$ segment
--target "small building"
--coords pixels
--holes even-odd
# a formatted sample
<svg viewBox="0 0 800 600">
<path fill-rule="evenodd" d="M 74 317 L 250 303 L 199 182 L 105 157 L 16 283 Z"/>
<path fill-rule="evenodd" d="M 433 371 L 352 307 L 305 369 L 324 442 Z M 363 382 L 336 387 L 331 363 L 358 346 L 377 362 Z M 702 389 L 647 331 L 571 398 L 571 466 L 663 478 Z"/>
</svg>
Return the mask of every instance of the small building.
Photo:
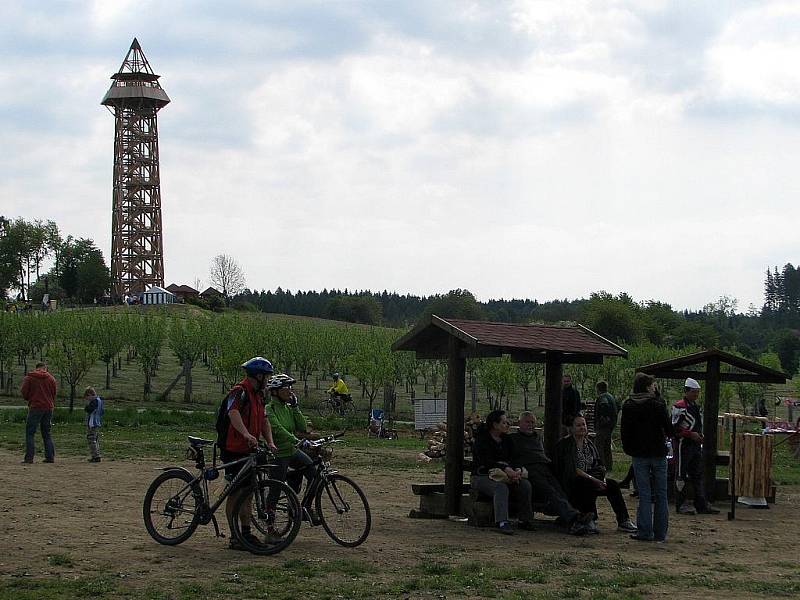
<svg viewBox="0 0 800 600">
<path fill-rule="evenodd" d="M 172 293 L 178 302 L 185 302 L 188 298 L 197 298 L 200 294 L 197 290 L 187 285 L 178 285 L 173 283 L 167 286 L 166 290 Z"/>
<path fill-rule="evenodd" d="M 141 294 L 141 304 L 168 304 L 175 303 L 175 295 L 169 291 L 158 286 L 154 286 Z"/>
<path fill-rule="evenodd" d="M 208 287 L 207 289 L 200 293 L 200 296 L 207 300 L 215 296 L 221 299 L 223 296 L 222 292 L 212 287 Z"/>
</svg>

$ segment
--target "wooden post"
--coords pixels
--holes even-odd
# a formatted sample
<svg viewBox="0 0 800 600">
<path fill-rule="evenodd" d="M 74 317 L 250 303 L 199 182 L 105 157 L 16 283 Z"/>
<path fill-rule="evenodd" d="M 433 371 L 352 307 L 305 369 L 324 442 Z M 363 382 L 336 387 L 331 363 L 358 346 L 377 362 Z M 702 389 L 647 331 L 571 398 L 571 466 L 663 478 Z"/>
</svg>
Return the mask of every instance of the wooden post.
<svg viewBox="0 0 800 600">
<path fill-rule="evenodd" d="M 717 433 L 720 391 L 720 360 L 716 355 L 708 358 L 703 420 L 703 470 L 705 494 L 710 501 L 714 501 L 716 484 Z"/>
<path fill-rule="evenodd" d="M 735 520 L 735 515 L 738 489 L 736 485 L 737 469 L 738 465 L 737 454 L 738 450 L 737 445 L 737 420 L 732 417 L 731 430 L 730 454 L 729 469 L 729 490 L 731 502 L 730 509 L 727 516 L 728 520 Z"/>
<path fill-rule="evenodd" d="M 466 360 L 460 355 L 461 343 L 454 337 L 450 337 L 449 342 L 448 371 L 447 402 L 447 435 L 445 465 L 445 501 L 448 515 L 460 515 L 463 480 L 464 444 L 464 420 Z"/>
<path fill-rule="evenodd" d="M 560 438 L 562 423 L 562 378 L 563 368 L 560 354 L 548 352 L 546 356 L 545 371 L 545 405 L 544 428 L 544 447 L 548 456 L 553 457 L 556 444 Z"/>
</svg>

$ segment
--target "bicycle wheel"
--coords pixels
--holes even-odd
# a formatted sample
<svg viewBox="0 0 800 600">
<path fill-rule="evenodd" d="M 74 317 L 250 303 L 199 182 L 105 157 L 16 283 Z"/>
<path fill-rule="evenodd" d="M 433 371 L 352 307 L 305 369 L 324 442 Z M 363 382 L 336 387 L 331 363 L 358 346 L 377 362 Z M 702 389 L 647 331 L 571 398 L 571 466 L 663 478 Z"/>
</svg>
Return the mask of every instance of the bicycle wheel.
<svg viewBox="0 0 800 600">
<path fill-rule="evenodd" d="M 246 515 L 250 516 L 251 536 L 246 537 L 242 535 L 241 518 L 233 518 L 232 533 L 246 549 L 253 553 L 263 555 L 276 554 L 290 545 L 297 535 L 301 525 L 301 513 L 299 500 L 293 490 L 284 482 L 265 478 L 255 487 L 241 492 L 235 502 L 233 511 L 233 515 Z"/>
<path fill-rule="evenodd" d="M 316 512 L 327 534 L 337 543 L 343 546 L 352 547 L 358 546 L 366 540 L 371 528 L 371 515 L 369 505 L 365 495 L 356 483 L 346 476 L 338 474 L 331 474 L 318 488 L 315 500 Z"/>
<path fill-rule="evenodd" d="M 328 417 L 333 416 L 337 409 L 334 407 L 333 402 L 329 399 L 322 399 L 317 406 L 317 411 L 321 417 Z"/>
<path fill-rule="evenodd" d="M 160 474 L 152 483 L 145 494 L 143 505 L 143 516 L 146 529 L 154 540 L 164 545 L 177 545 L 189 538 L 197 527 L 199 518 L 198 509 L 203 503 L 202 491 L 191 475 L 183 470 L 173 469 Z"/>
</svg>

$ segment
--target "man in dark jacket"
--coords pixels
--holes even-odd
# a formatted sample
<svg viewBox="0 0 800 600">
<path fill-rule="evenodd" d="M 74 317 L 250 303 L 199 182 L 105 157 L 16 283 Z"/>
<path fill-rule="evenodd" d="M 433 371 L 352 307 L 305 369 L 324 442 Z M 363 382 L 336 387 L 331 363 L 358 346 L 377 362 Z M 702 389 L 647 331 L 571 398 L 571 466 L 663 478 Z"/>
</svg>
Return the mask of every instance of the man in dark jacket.
<svg viewBox="0 0 800 600">
<path fill-rule="evenodd" d="M 703 419 L 701 411 L 696 402 L 700 392 L 700 385 L 694 378 L 686 378 L 683 398 L 673 405 L 671 419 L 677 441 L 676 454 L 677 461 L 676 478 L 676 506 L 678 514 L 693 515 L 695 511 L 699 514 L 719 514 L 719 510 L 709 504 L 704 493 L 702 448 L 703 436 Z M 691 482 L 694 494 L 694 509 L 687 504 L 685 483 L 687 482 Z"/>
<path fill-rule="evenodd" d="M 596 384 L 597 397 L 595 401 L 594 414 L 595 445 L 600 452 L 604 465 L 609 472 L 613 469 L 613 458 L 611 448 L 611 442 L 612 434 L 617 422 L 617 407 L 615 398 L 608 391 L 608 385 L 605 381 L 601 381 Z"/>
<path fill-rule="evenodd" d="M 655 385 L 655 380 L 652 376 L 642 373 L 637 373 L 634 379 L 633 392 L 623 405 L 621 421 L 621 437 L 624 452 L 632 457 L 632 464 L 639 493 L 639 501 L 637 513 L 637 525 L 638 533 L 630 537 L 636 540 L 665 542 L 668 524 L 666 440 L 671 436 L 672 426 L 666 407 Z M 655 498 L 655 511 L 653 514 L 652 498 Z"/>
<path fill-rule="evenodd" d="M 21 394 L 28 404 L 28 413 L 26 423 L 26 449 L 23 463 L 33 463 L 35 452 L 34 440 L 36 429 L 40 427 L 44 445 L 46 463 L 53 463 L 55 451 L 51 433 L 51 427 L 54 403 L 57 387 L 56 381 L 48 371 L 45 363 L 41 362 L 36 364 L 36 368 L 24 377 L 21 387 Z"/>
<path fill-rule="evenodd" d="M 581 412 L 581 400 L 579 391 L 573 386 L 570 374 L 564 374 L 562 380 L 562 435 L 567 435 L 572 424 L 573 418 Z"/>
</svg>

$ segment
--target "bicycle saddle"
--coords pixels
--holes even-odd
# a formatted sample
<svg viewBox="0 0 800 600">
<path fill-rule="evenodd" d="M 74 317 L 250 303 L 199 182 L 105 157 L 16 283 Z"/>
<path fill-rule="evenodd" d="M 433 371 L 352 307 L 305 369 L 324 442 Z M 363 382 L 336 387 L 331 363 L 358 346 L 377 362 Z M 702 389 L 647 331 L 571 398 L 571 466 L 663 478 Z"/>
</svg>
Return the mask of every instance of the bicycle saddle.
<svg viewBox="0 0 800 600">
<path fill-rule="evenodd" d="M 192 436 L 188 436 L 188 441 L 190 445 L 195 446 L 202 446 L 209 445 L 215 443 L 214 441 Z"/>
</svg>

